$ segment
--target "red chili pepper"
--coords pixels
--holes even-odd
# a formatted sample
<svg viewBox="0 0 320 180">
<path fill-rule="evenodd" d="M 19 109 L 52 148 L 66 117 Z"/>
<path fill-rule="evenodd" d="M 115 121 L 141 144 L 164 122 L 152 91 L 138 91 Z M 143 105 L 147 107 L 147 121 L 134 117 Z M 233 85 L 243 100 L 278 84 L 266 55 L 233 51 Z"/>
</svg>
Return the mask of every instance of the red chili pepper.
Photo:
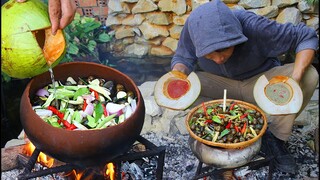
<svg viewBox="0 0 320 180">
<path fill-rule="evenodd" d="M 207 124 L 210 124 L 214 122 L 212 121 L 214 120 L 208 119 L 204 122 Z"/>
<path fill-rule="evenodd" d="M 234 110 L 233 109 L 236 103 L 232 103 L 234 104 L 231 104 L 230 109 L 230 110 Z"/>
<path fill-rule="evenodd" d="M 246 130 L 246 124 L 247 126 L 246 122 L 245 122 L 241 130 L 242 135 Z"/>
<path fill-rule="evenodd" d="M 240 132 L 239 128 L 236 126 L 234 126 L 234 127 L 236 131 L 236 132 Z"/>
<path fill-rule="evenodd" d="M 230 120 L 226 126 L 226 129 L 229 129 L 232 123 L 231 122 Z"/>
<path fill-rule="evenodd" d="M 72 124 L 67 128 L 65 129 L 69 130 L 73 130 L 77 128 L 74 124 Z"/>
<path fill-rule="evenodd" d="M 94 90 L 91 88 L 89 90 L 94 93 L 95 99 L 98 100 L 99 100 L 99 96 L 98 92 Z"/>
<path fill-rule="evenodd" d="M 207 110 L 205 106 L 204 102 L 202 102 L 202 106 L 205 114 L 208 119 L 208 117 Z"/>
<path fill-rule="evenodd" d="M 67 128 L 68 128 L 72 125 L 67 121 L 62 119 L 62 121 L 63 125 Z"/>
<path fill-rule="evenodd" d="M 77 128 L 74 124 L 71 124 L 66 120 L 61 119 L 62 122 L 65 127 L 65 129 L 69 130 L 73 130 Z"/>
<path fill-rule="evenodd" d="M 64 114 L 58 110 L 54 107 L 52 106 L 48 106 L 48 110 L 50 110 L 61 119 L 64 117 Z"/>
<path fill-rule="evenodd" d="M 52 106 L 48 106 L 48 110 L 50 110 L 59 117 L 58 121 L 56 121 L 60 124 L 61 123 L 67 128 L 65 129 L 72 130 L 78 128 L 73 124 L 71 124 L 67 121 L 63 119 L 64 115 L 63 113 L 58 110 L 54 107 Z"/>
<path fill-rule="evenodd" d="M 84 112 L 87 106 L 88 105 L 86 101 L 85 100 L 82 108 L 82 109 Z"/>
<path fill-rule="evenodd" d="M 219 117 L 223 119 L 225 118 L 225 115 L 221 114 L 218 114 Z"/>
<path fill-rule="evenodd" d="M 242 115 L 241 114 L 240 119 L 246 118 L 244 117 L 247 117 L 248 113 L 246 113 Z"/>
<path fill-rule="evenodd" d="M 109 116 L 109 114 L 107 110 L 106 111 L 106 107 L 103 103 L 102 105 L 104 112 L 103 112 L 105 116 Z"/>
</svg>

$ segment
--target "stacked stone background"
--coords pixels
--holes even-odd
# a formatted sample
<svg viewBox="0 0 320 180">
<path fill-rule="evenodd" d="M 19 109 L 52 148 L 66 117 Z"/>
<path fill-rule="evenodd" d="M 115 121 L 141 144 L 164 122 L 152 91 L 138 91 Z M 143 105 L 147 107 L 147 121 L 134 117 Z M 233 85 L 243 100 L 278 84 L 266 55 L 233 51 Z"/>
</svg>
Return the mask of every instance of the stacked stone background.
<svg viewBox="0 0 320 180">
<path fill-rule="evenodd" d="M 180 33 L 187 18 L 191 12 L 201 4 L 208 2 L 210 0 L 75 0 L 78 8 L 77 11 L 83 16 L 94 17 L 104 25 L 111 28 L 110 34 L 114 37 L 112 42 L 108 43 L 106 50 L 113 53 L 115 56 L 142 57 L 147 55 L 160 56 L 172 56 L 177 47 Z M 289 22 L 295 24 L 302 22 L 318 31 L 319 21 L 319 14 L 318 4 L 313 6 L 308 4 L 305 0 L 221 0 L 231 8 L 246 9 L 255 13 L 266 17 L 275 20 L 280 23 L 285 23 Z"/>
</svg>

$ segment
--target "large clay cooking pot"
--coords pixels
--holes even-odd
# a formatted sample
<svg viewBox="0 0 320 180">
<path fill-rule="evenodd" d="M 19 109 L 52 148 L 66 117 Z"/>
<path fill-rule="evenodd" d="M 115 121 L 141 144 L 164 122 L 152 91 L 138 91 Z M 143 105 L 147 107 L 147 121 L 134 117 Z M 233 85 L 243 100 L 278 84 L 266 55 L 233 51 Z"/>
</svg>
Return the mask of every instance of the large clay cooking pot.
<svg viewBox="0 0 320 180">
<path fill-rule="evenodd" d="M 124 85 L 126 89 L 133 91 L 137 97 L 137 108 L 133 114 L 127 119 L 123 123 L 103 129 L 95 130 L 83 130 L 71 131 L 54 127 L 48 124 L 37 115 L 33 110 L 30 100 L 35 94 L 37 90 L 52 82 L 50 76 L 49 72 L 44 73 L 33 78 L 27 86 L 21 98 L 20 111 L 21 122 L 27 136 L 34 145 L 42 152 L 64 162 L 71 163 L 81 166 L 96 165 L 104 164 L 116 157 L 128 151 L 139 135 L 143 127 L 145 112 L 144 100 L 139 90 L 133 81 L 129 77 L 117 70 L 100 64 L 85 62 L 74 62 L 70 63 L 66 63 L 56 66 L 53 70 L 55 81 L 65 81 L 70 76 L 76 79 L 79 77 L 87 77 L 91 75 L 109 80 L 113 80 L 116 83 L 120 83 Z"/>
</svg>

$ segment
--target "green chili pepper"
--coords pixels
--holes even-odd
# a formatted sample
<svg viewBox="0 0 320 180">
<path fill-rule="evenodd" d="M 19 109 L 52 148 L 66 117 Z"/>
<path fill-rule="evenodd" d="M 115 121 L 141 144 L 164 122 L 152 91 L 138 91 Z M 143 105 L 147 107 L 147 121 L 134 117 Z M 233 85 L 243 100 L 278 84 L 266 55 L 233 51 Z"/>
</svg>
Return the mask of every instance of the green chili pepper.
<svg viewBox="0 0 320 180">
<path fill-rule="evenodd" d="M 247 117 L 250 121 L 251 122 L 252 122 L 254 118 L 249 114 L 248 113 Z"/>
<path fill-rule="evenodd" d="M 237 111 L 233 110 L 230 110 L 229 112 L 232 116 L 236 116 L 237 115 Z"/>
<path fill-rule="evenodd" d="M 221 124 L 221 121 L 219 117 L 215 115 L 215 116 L 212 117 L 212 120 L 217 123 Z"/>
<path fill-rule="evenodd" d="M 221 138 L 229 133 L 231 131 L 228 129 L 224 129 L 221 133 L 220 137 L 218 138 Z"/>
</svg>

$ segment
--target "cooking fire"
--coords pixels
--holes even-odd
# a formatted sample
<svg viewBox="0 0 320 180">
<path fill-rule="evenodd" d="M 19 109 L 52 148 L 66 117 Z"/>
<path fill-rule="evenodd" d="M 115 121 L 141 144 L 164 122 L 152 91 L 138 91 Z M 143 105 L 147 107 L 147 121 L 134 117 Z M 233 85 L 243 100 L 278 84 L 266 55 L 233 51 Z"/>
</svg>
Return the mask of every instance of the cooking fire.
<svg viewBox="0 0 320 180">
<path fill-rule="evenodd" d="M 27 142 L 24 147 L 23 154 L 30 157 L 28 161 L 22 162 L 24 170 L 18 177 L 18 179 L 27 179 L 44 176 L 50 174 L 55 174 L 60 173 L 62 177 L 61 178 L 80 180 L 89 179 L 100 179 L 109 180 L 124 179 L 128 180 L 135 179 L 161 179 L 163 170 L 165 148 L 156 146 L 144 138 L 140 136 L 129 151 L 117 157 L 110 162 L 108 162 L 102 167 L 89 167 L 76 165 L 69 163 L 60 162 L 41 152 L 30 142 Z M 41 168 L 38 167 L 40 163 Z"/>
</svg>

